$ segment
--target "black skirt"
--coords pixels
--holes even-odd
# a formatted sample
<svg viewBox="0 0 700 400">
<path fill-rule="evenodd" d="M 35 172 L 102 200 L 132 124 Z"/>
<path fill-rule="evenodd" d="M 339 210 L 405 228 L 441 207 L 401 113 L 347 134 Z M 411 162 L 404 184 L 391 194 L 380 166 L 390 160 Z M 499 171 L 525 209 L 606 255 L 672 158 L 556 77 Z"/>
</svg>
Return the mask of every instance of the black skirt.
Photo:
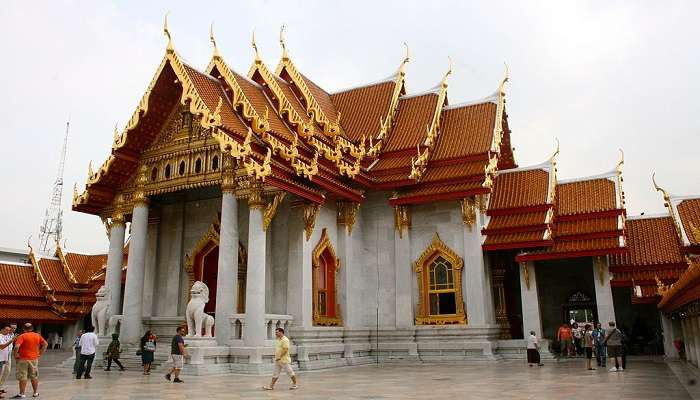
<svg viewBox="0 0 700 400">
<path fill-rule="evenodd" d="M 527 349 L 527 362 L 530 364 L 540 364 L 540 354 L 538 350 L 534 349 Z"/>
</svg>

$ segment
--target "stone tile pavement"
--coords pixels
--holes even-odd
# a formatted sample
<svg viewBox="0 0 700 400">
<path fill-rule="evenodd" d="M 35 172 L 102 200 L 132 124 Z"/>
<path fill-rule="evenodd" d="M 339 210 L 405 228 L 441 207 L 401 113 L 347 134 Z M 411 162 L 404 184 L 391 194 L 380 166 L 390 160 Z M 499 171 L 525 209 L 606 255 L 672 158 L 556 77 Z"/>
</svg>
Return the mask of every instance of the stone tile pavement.
<svg viewBox="0 0 700 400">
<path fill-rule="evenodd" d="M 691 398 L 685 387 L 694 388 L 698 385 L 688 385 L 693 375 L 682 372 L 678 375 L 689 382 L 680 382 L 672 370 L 686 367 L 678 362 L 670 366 L 660 361 L 631 361 L 628 370 L 622 373 L 610 373 L 603 370 L 585 371 L 581 362 L 551 362 L 542 367 L 529 367 L 523 362 L 516 361 L 462 364 L 426 364 L 408 365 L 391 364 L 369 365 L 299 373 L 301 389 L 290 392 L 288 377 L 282 376 L 275 392 L 262 391 L 260 387 L 268 382 L 268 377 L 240 375 L 197 377 L 183 377 L 185 384 L 174 384 L 166 381 L 160 372 L 146 377 L 135 371 L 118 372 L 114 368 L 111 372 L 95 371 L 91 381 L 72 379 L 70 370 L 51 367 L 59 360 L 65 359 L 68 354 L 50 354 L 43 362 L 41 369 L 41 399 L 70 400 L 221 399 L 359 399 L 368 400 L 391 399 L 575 399 L 661 399 L 666 400 Z M 12 382 L 8 395 L 16 394 L 16 384 Z"/>
</svg>

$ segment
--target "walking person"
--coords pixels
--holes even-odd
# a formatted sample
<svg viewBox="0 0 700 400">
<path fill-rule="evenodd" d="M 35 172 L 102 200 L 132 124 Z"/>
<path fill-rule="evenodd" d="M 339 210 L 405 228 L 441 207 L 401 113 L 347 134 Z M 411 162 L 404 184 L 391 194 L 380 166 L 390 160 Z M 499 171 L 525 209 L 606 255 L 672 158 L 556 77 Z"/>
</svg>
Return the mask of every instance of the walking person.
<svg viewBox="0 0 700 400">
<path fill-rule="evenodd" d="M 80 363 L 80 339 L 82 335 L 84 332 L 83 330 L 79 330 L 76 335 L 73 342 L 73 347 L 75 355 L 75 361 L 73 367 L 73 375 L 77 375 L 78 368 Z"/>
<path fill-rule="evenodd" d="M 186 349 L 183 337 L 185 334 L 185 327 L 178 327 L 176 330 L 176 334 L 173 338 L 171 344 L 171 358 L 174 365 L 164 377 L 170 382 L 171 377 L 174 373 L 173 383 L 184 383 L 179 377 L 184 365 L 184 358 L 189 357 L 188 353 Z"/>
<path fill-rule="evenodd" d="M 535 364 L 542 366 L 539 350 L 540 348 L 539 341 L 536 335 L 535 331 L 530 331 L 530 334 L 527 340 L 527 361 L 529 366 L 531 367 Z"/>
<path fill-rule="evenodd" d="M 592 358 L 594 343 L 594 339 L 592 334 L 593 332 L 592 326 L 590 324 L 586 324 L 584 328 L 583 342 L 583 346 L 585 351 L 586 364 L 587 370 L 596 370 L 592 366 Z"/>
<path fill-rule="evenodd" d="M 290 364 L 291 360 L 289 353 L 289 339 L 284 334 L 284 329 L 280 328 L 276 328 L 275 333 L 276 337 L 275 356 L 275 363 L 274 370 L 271 382 L 268 386 L 264 386 L 263 389 L 268 390 L 273 390 L 276 383 L 282 370 L 291 378 L 293 384 L 289 388 L 290 390 L 294 390 L 298 388 L 298 381 Z"/>
<path fill-rule="evenodd" d="M 608 371 L 613 372 L 622 371 L 624 370 L 622 362 L 622 334 L 620 330 L 616 328 L 615 322 L 611 321 L 604 340 L 604 343 L 607 347 L 607 353 L 610 358 L 610 364 L 616 363 L 619 367 L 614 366 Z"/>
<path fill-rule="evenodd" d="M 557 339 L 560 343 L 560 357 L 567 357 L 571 354 L 572 340 L 572 333 L 571 329 L 567 323 L 562 324 L 557 333 Z"/>
<path fill-rule="evenodd" d="M 84 379 L 92 379 L 91 374 L 91 369 L 95 356 L 97 347 L 99 344 L 99 340 L 97 336 L 94 332 L 94 327 L 89 327 L 82 335 L 79 343 L 81 348 L 80 353 L 80 362 L 76 376 L 76 379 L 81 379 L 84 373 Z"/>
<path fill-rule="evenodd" d="M 112 362 L 114 362 L 120 369 L 120 371 L 124 371 L 125 369 L 119 360 L 120 355 L 121 351 L 121 347 L 119 339 L 119 334 L 114 333 L 112 336 L 112 340 L 109 345 L 107 349 L 107 366 L 105 371 L 110 371 Z"/>
<path fill-rule="evenodd" d="M 23 333 L 15 340 L 13 354 L 17 361 L 16 376 L 19 383 L 19 393 L 11 398 L 16 399 L 26 398 L 25 393 L 28 379 L 32 382 L 33 397 L 39 397 L 38 389 L 39 383 L 38 376 L 38 361 L 46 350 L 49 345 L 42 336 L 35 332 L 31 323 L 26 323 L 23 328 Z"/>
<path fill-rule="evenodd" d="M 597 366 L 604 368 L 606 367 L 606 355 L 605 346 L 603 342 L 605 337 L 605 331 L 602 327 L 602 323 L 598 322 L 596 324 L 596 328 L 593 330 L 592 335 L 594 343 L 594 350 L 596 357 Z"/>
<path fill-rule="evenodd" d="M 571 329 L 572 331 L 574 350 L 576 356 L 583 354 L 583 348 L 582 344 L 583 334 L 583 329 L 577 324 L 579 323 L 574 322 Z"/>
<path fill-rule="evenodd" d="M 154 360 L 154 356 L 156 349 L 157 336 L 150 330 L 147 330 L 143 337 L 141 338 L 140 343 L 140 350 L 142 359 L 143 371 L 143 375 L 150 375 L 151 365 Z"/>
<path fill-rule="evenodd" d="M 12 366 L 13 356 L 12 358 L 13 350 L 13 344 L 10 344 L 7 348 L 8 353 L 8 357 L 2 368 L 0 368 L 0 395 L 1 395 L 6 393 L 5 384 L 11 372 Z M 0 334 L 0 339 L 6 342 L 9 341 L 13 343 L 17 336 L 15 334 L 17 327 L 17 325 L 12 322 L 6 330 L 8 332 L 5 334 Z"/>
</svg>

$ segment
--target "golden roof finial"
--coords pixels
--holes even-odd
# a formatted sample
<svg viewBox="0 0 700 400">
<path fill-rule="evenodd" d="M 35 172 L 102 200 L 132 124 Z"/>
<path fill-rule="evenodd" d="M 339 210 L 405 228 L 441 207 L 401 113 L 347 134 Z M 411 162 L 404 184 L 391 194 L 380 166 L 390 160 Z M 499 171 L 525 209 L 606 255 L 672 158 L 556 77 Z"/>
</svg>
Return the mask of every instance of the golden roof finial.
<svg viewBox="0 0 700 400">
<path fill-rule="evenodd" d="M 448 77 L 452 74 L 453 64 L 451 57 L 448 56 L 449 66 L 448 65 L 448 70 L 445 74 L 443 78 L 441 83 L 442 87 L 446 88 L 448 84 Z"/>
<path fill-rule="evenodd" d="M 164 20 L 164 24 L 163 29 L 164 33 L 168 39 L 168 41 L 166 49 L 167 52 L 174 52 L 174 48 L 173 45 L 171 35 L 168 28 L 168 20 L 169 10 L 165 15 Z"/>
<path fill-rule="evenodd" d="M 255 52 L 255 62 L 260 64 L 261 60 L 255 38 L 255 32 L 253 29 L 252 38 L 252 46 Z"/>
<path fill-rule="evenodd" d="M 555 151 L 550 158 L 550 159 L 553 163 L 558 155 L 559 155 L 560 151 L 560 143 L 558 139 L 558 138 L 555 137 L 556 147 Z"/>
<path fill-rule="evenodd" d="M 283 51 L 282 58 L 284 60 L 288 60 L 289 56 L 284 39 L 284 32 L 285 26 L 283 23 L 280 29 L 279 40 Z"/>
<path fill-rule="evenodd" d="M 220 54 L 218 49 L 214 35 L 213 26 L 213 21 L 210 26 L 210 42 L 212 43 L 214 52 L 213 55 L 214 58 L 220 58 Z"/>
<path fill-rule="evenodd" d="M 31 241 L 32 235 L 29 235 L 27 241 L 27 245 L 29 249 L 30 253 L 34 252 L 33 251 L 33 249 L 31 245 Z"/>
<path fill-rule="evenodd" d="M 616 170 L 618 173 L 622 173 L 622 169 L 624 164 L 624 153 L 622 149 L 620 147 L 619 149 L 620 155 L 620 159 L 618 163 L 617 162 Z"/>
<path fill-rule="evenodd" d="M 502 80 L 499 86 L 499 90 L 501 94 L 505 94 L 505 83 L 509 81 L 509 69 L 507 63 L 504 62 L 505 70 L 504 78 Z"/>
<path fill-rule="evenodd" d="M 660 187 L 657 183 L 655 179 L 655 172 L 653 172 L 652 175 L 652 181 L 655 189 L 660 192 L 662 193 L 665 203 L 666 201 L 666 206 L 669 207 L 671 206 L 670 198 L 670 194 L 664 189 Z"/>
<path fill-rule="evenodd" d="M 92 160 L 89 161 L 88 170 L 88 178 L 90 178 L 92 177 L 94 173 L 92 165 Z"/>
<path fill-rule="evenodd" d="M 405 68 L 406 64 L 410 61 L 410 57 L 409 48 L 406 42 L 403 42 L 404 45 L 406 50 L 406 54 L 405 57 L 401 63 L 399 68 L 399 72 L 400 76 L 405 76 Z"/>
<path fill-rule="evenodd" d="M 120 137 L 118 130 L 118 123 L 115 123 L 114 130 L 114 142 L 117 143 L 119 141 Z"/>
</svg>

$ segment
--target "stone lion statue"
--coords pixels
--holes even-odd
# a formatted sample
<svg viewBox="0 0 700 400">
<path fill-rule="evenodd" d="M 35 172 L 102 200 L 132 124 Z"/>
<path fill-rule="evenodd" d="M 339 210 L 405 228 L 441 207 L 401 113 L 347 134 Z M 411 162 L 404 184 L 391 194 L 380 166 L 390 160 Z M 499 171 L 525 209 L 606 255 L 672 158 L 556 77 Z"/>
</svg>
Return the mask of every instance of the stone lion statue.
<svg viewBox="0 0 700 400">
<path fill-rule="evenodd" d="M 92 308 L 91 315 L 92 324 L 95 328 L 95 332 L 99 335 L 106 336 L 108 331 L 108 323 L 111 313 L 111 291 L 103 285 L 99 289 L 96 294 L 96 301 Z"/>
<path fill-rule="evenodd" d="M 204 311 L 205 305 L 209 300 L 209 290 L 206 284 L 200 281 L 196 281 L 193 285 L 190 291 L 191 297 L 186 309 L 186 315 L 188 331 L 188 336 L 193 336 L 197 337 L 201 336 L 202 328 L 204 328 L 204 337 L 212 337 L 212 329 L 214 325 L 214 317 L 205 313 Z"/>
</svg>

